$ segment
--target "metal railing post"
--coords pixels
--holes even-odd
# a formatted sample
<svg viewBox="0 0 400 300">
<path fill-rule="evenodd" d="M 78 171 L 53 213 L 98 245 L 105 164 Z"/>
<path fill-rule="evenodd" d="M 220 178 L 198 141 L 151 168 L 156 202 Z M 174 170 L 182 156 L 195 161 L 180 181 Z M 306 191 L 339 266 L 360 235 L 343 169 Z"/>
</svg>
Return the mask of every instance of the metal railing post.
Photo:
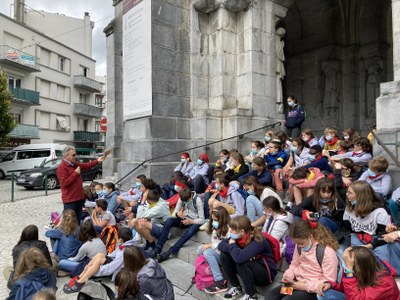
<svg viewBox="0 0 400 300">
<path fill-rule="evenodd" d="M 48 190 L 47 177 L 47 173 L 44 178 L 45 195 L 47 196 L 48 194 Z"/>
<path fill-rule="evenodd" d="M 14 173 L 12 173 L 11 178 L 11 202 L 14 202 L 14 195 L 15 191 L 14 186 L 15 177 Z"/>
</svg>

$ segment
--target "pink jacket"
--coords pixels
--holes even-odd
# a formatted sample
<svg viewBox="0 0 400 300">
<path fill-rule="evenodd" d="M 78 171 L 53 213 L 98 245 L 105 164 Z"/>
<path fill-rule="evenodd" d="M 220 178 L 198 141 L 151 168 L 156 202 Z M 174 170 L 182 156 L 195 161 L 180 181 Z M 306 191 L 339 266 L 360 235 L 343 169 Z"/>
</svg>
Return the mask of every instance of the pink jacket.
<svg viewBox="0 0 400 300">
<path fill-rule="evenodd" d="M 302 281 L 308 284 L 307 292 L 312 293 L 316 293 L 319 285 L 326 281 L 332 282 L 336 281 L 338 269 L 337 270 L 338 263 L 338 259 L 334 250 L 330 247 L 326 247 L 322 264 L 322 269 L 317 260 L 316 253 L 316 248 L 317 242 L 314 242 L 309 252 L 303 252 L 299 256 L 297 248 L 294 250 L 293 259 L 290 266 L 283 275 L 283 279 L 290 281 Z"/>
<path fill-rule="evenodd" d="M 297 185 L 297 187 L 302 188 L 314 188 L 316 184 L 319 179 L 325 177 L 325 176 L 318 168 L 310 167 L 309 170 L 313 174 L 311 179 L 296 179 L 290 178 L 289 181 L 290 185 Z"/>
</svg>

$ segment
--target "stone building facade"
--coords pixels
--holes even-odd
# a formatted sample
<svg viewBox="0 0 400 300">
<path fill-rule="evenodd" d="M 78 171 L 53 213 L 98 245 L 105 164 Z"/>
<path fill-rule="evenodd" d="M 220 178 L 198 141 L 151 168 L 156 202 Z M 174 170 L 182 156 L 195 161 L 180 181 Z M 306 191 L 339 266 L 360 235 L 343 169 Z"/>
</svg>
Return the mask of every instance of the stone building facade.
<svg viewBox="0 0 400 300">
<path fill-rule="evenodd" d="M 364 135 L 374 123 L 382 134 L 397 134 L 399 122 L 395 117 L 395 111 L 399 111 L 400 81 L 400 24 L 396 17 L 400 11 L 400 0 L 333 0 L 182 0 L 178 1 L 152 0 L 152 112 L 151 116 L 123 121 L 122 72 L 123 64 L 122 41 L 123 36 L 122 13 L 124 1 L 114 0 L 115 18 L 106 28 L 108 57 L 108 118 L 107 145 L 115 146 L 114 158 L 105 163 L 106 175 L 111 176 L 118 172 L 119 178 L 144 160 L 236 135 L 285 118 L 286 96 L 294 94 L 305 107 L 308 116 L 303 126 L 311 128 L 319 135 L 326 126 L 334 126 L 341 130 L 348 127 L 358 128 Z M 249 150 L 249 141 L 254 138 L 261 139 L 265 133 L 262 131 L 191 152 L 194 158 L 205 150 L 214 161 L 221 148 L 236 148 L 245 152 Z M 164 180 L 178 160 L 178 155 L 151 162 L 146 170 L 138 169 L 155 178 Z"/>
</svg>

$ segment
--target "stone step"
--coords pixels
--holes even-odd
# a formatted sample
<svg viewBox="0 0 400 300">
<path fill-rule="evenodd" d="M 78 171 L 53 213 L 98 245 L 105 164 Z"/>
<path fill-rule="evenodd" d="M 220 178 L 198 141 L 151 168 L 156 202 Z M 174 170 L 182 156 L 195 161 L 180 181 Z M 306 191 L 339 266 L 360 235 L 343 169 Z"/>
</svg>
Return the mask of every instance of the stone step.
<svg viewBox="0 0 400 300">
<path fill-rule="evenodd" d="M 194 266 L 196 258 L 197 258 L 197 251 L 198 247 L 202 244 L 195 242 L 197 241 L 189 240 L 178 252 L 176 256 L 179 259 Z M 164 251 L 168 249 L 178 241 L 179 237 L 175 237 L 170 239 L 165 243 L 164 250 L 163 248 Z"/>
</svg>

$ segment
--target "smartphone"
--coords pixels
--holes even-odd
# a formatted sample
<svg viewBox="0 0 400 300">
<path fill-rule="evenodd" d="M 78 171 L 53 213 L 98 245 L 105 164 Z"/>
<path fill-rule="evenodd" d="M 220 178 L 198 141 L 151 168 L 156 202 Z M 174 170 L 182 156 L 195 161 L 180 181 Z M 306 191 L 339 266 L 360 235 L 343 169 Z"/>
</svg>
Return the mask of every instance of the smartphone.
<svg viewBox="0 0 400 300">
<path fill-rule="evenodd" d="M 312 218 L 317 219 L 321 218 L 320 217 L 320 214 L 317 212 L 312 214 Z"/>
</svg>

